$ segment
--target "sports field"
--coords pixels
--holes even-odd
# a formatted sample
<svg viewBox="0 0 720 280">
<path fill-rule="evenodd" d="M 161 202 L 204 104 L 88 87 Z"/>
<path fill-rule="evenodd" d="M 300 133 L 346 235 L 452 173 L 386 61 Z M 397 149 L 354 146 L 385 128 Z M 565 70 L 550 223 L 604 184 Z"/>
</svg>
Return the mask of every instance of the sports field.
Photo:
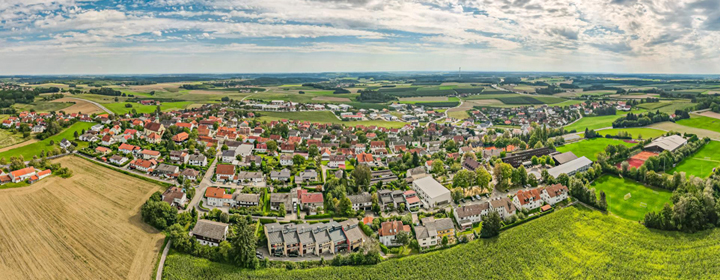
<svg viewBox="0 0 720 280">
<path fill-rule="evenodd" d="M 710 141 L 694 154 L 677 164 L 677 166 L 667 171 L 667 173 L 673 174 L 675 172 L 685 172 L 688 176 L 692 175 L 704 178 L 708 177 L 712 172 L 713 168 L 720 166 L 720 142 L 714 141 Z"/>
<path fill-rule="evenodd" d="M 570 125 L 564 127 L 566 131 L 569 131 L 575 130 L 582 133 L 586 128 L 591 129 L 597 129 L 607 127 L 611 127 L 613 121 L 620 117 L 619 115 L 605 115 L 607 116 L 584 117 Z"/>
<path fill-rule="evenodd" d="M 247 270 L 181 254 L 169 254 L 163 275 L 165 279 L 195 279 L 202 278 L 225 279 L 459 279 L 684 279 L 710 279 L 720 275 L 720 267 L 716 263 L 716 256 L 720 254 L 720 229 L 714 229 L 695 234 L 650 230 L 635 222 L 578 207 L 570 207 L 502 232 L 498 238 L 476 240 L 464 245 L 420 255 L 388 260 L 377 265 L 353 267 L 349 266 L 291 270 L 279 269 Z"/>
<path fill-rule="evenodd" d="M 158 185 L 125 175 L 73 156 L 67 156 L 55 161 L 72 170 L 74 175 L 68 179 L 52 176 L 26 187 L 0 190 L 0 236 L 0 254 L 2 258 L 0 273 L 2 279 L 147 279 L 151 277 L 164 236 L 140 220 L 139 208 L 152 193 L 161 189 Z"/>
<path fill-rule="evenodd" d="M 687 119 L 680 120 L 675 123 L 686 126 L 714 131 L 716 132 L 720 132 L 720 119 L 713 118 L 694 114 L 690 114 L 691 118 Z"/>
<path fill-rule="evenodd" d="M 572 151 L 576 156 L 580 157 L 585 156 L 589 159 L 593 161 L 597 160 L 597 154 L 605 150 L 608 145 L 616 145 L 621 144 L 630 147 L 637 144 L 630 143 L 620 140 L 616 139 L 602 138 L 595 138 L 572 143 L 564 145 L 556 148 L 557 151 L 563 153 L 563 152 Z"/>
<path fill-rule="evenodd" d="M 609 175 L 605 175 L 595 180 L 590 187 L 596 189 L 596 193 L 599 197 L 599 190 L 605 191 L 607 197 L 608 209 L 611 213 L 623 218 L 635 221 L 643 220 L 646 213 L 661 210 L 665 203 L 670 203 L 670 199 L 672 192 L 662 189 L 650 188 L 632 180 Z"/>
</svg>

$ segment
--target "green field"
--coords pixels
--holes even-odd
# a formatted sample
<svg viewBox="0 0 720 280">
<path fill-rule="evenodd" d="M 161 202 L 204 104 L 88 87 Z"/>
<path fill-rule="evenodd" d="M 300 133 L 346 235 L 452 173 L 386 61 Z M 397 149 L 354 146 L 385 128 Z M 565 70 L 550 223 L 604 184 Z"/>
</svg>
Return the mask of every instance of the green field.
<svg viewBox="0 0 720 280">
<path fill-rule="evenodd" d="M 720 119 L 713 118 L 699 115 L 691 114 L 691 119 L 685 119 L 677 121 L 676 123 L 686 126 L 720 132 Z"/>
<path fill-rule="evenodd" d="M 712 172 L 713 168 L 720 166 L 720 142 L 710 141 L 694 154 L 686 158 L 671 169 L 666 172 L 672 174 L 675 172 L 685 172 L 687 176 L 693 175 L 697 177 L 707 178 Z"/>
<path fill-rule="evenodd" d="M 42 150 L 48 151 L 58 147 L 59 150 L 59 142 L 64 138 L 70 140 L 74 140 L 74 132 L 78 131 L 79 134 L 83 129 L 87 130 L 96 123 L 81 122 L 77 122 L 70 127 L 55 135 L 44 140 L 13 149 L 0 153 L 0 158 L 4 158 L 8 159 L 11 157 L 23 156 L 25 160 L 29 160 L 33 158 L 33 156 L 40 154 Z M 54 141 L 54 145 L 50 145 L 50 140 Z"/>
<path fill-rule="evenodd" d="M 612 135 L 616 135 L 622 131 L 630 133 L 633 139 L 638 139 L 638 136 L 642 136 L 642 139 L 654 138 L 663 135 L 665 131 L 649 128 L 645 128 L 641 127 L 642 128 L 633 128 L 611 129 L 601 130 L 597 131 L 600 135 L 604 136 L 608 134 Z"/>
<path fill-rule="evenodd" d="M 401 122 L 391 122 L 379 120 L 357 121 L 349 121 L 345 122 L 335 117 L 333 113 L 328 111 L 300 112 L 266 112 L 256 112 L 254 113 L 262 115 L 256 119 L 263 121 L 271 121 L 284 119 L 315 122 L 322 123 L 326 123 L 343 124 L 347 126 L 363 125 L 368 126 L 372 125 L 391 128 L 399 128 L 408 123 Z"/>
<path fill-rule="evenodd" d="M 389 260 L 373 266 L 345 267 L 328 267 L 312 269 L 266 269 L 251 271 L 177 253 L 168 255 L 163 273 L 164 279 L 343 279 L 603 279 L 711 279 L 720 274 L 720 267 L 715 263 L 720 251 L 720 228 L 693 234 L 652 230 L 646 228 L 638 223 L 578 207 L 570 207 L 502 232 L 498 238 L 476 240 L 464 245 L 430 253 Z"/>
<path fill-rule="evenodd" d="M 585 128 L 592 129 L 597 129 L 607 127 L 611 127 L 613 121 L 620 117 L 619 115 L 604 115 L 606 116 L 601 116 L 585 117 L 571 124 L 572 125 L 565 126 L 565 130 L 568 131 L 576 130 L 576 131 L 580 132 L 585 130 Z"/>
<path fill-rule="evenodd" d="M 113 112 L 117 114 L 123 114 L 128 113 L 135 109 L 137 113 L 151 113 L 156 110 L 157 106 L 153 105 L 144 105 L 137 103 L 127 103 L 117 102 L 119 103 L 114 103 L 102 104 L 107 108 Z M 186 108 L 189 105 L 194 103 L 187 101 L 181 102 L 167 102 L 161 103 L 161 110 L 165 111 L 172 110 L 178 110 Z M 130 104 L 133 106 L 130 108 L 125 107 L 125 104 Z"/>
<path fill-rule="evenodd" d="M 605 175 L 594 181 L 590 186 L 595 189 L 598 196 L 600 189 L 606 193 L 608 206 L 608 210 L 612 213 L 626 219 L 637 221 L 643 220 L 646 213 L 661 210 L 665 203 L 669 203 L 672 192 L 662 189 L 650 188 L 632 180 L 609 175 Z M 625 196 L 629 193 L 630 195 L 626 201 Z"/>
<path fill-rule="evenodd" d="M 621 140 L 616 139 L 602 138 L 595 138 L 572 143 L 564 145 L 556 148 L 557 151 L 562 153 L 564 152 L 571 151 L 578 157 L 586 156 L 589 160 L 595 161 L 597 158 L 597 154 L 605 150 L 608 145 L 616 145 L 621 144 L 630 147 L 636 144 L 634 144 L 625 142 Z"/>
<path fill-rule="evenodd" d="M 35 102 L 28 104 L 17 103 L 12 106 L 17 110 L 22 111 L 28 111 L 33 110 L 36 112 L 50 112 L 59 111 L 73 105 L 73 103 L 60 102 L 40 101 L 35 101 Z"/>
</svg>

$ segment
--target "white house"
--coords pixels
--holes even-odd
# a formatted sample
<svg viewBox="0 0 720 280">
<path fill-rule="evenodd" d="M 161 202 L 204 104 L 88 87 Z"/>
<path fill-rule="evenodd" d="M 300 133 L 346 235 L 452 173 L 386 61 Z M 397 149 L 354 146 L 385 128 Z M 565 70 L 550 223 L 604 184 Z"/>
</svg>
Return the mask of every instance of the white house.
<svg viewBox="0 0 720 280">
<path fill-rule="evenodd" d="M 427 209 L 432 208 L 436 206 L 450 203 L 452 199 L 450 191 L 445 187 L 438 182 L 431 176 L 427 176 L 413 181 L 412 189 L 415 190 L 419 197 L 423 203 L 423 207 Z"/>
<path fill-rule="evenodd" d="M 490 206 L 489 202 L 484 202 L 484 203 L 468 205 L 455 208 L 453 213 L 455 218 L 462 231 L 463 230 L 470 228 L 475 224 L 481 222 L 483 217 L 489 214 L 490 210 Z"/>
<path fill-rule="evenodd" d="M 231 206 L 235 204 L 235 202 L 232 198 L 232 194 L 226 194 L 224 189 L 222 188 L 208 187 L 205 195 L 207 199 L 207 204 L 210 206 L 222 207 L 223 206 L 229 205 Z"/>
<path fill-rule="evenodd" d="M 534 189 L 524 190 L 522 189 L 518 190 L 516 194 L 513 198 L 513 203 L 516 207 L 524 209 L 531 210 L 541 207 L 544 201 L 541 197 L 541 190 L 539 187 Z"/>
<path fill-rule="evenodd" d="M 516 214 L 516 207 L 509 198 L 503 197 L 501 198 L 495 199 L 490 202 L 490 206 L 491 210 L 495 211 L 499 214 L 501 218 L 506 219 L 515 214 Z"/>
<path fill-rule="evenodd" d="M 555 205 L 555 204 L 568 198 L 568 189 L 566 186 L 559 184 L 555 184 L 550 186 L 543 189 L 540 195 L 545 202 L 551 205 Z"/>
<path fill-rule="evenodd" d="M 403 225 L 402 221 L 386 221 L 381 224 L 381 228 L 378 230 L 379 240 L 382 244 L 389 247 L 394 246 L 402 245 L 395 242 L 396 235 L 401 232 L 405 232 L 409 234 L 410 232 L 410 225 Z"/>
<path fill-rule="evenodd" d="M 226 238 L 228 230 L 228 224 L 208 220 L 200 219 L 196 224 L 192 231 L 192 235 L 196 238 L 199 243 L 203 245 L 218 246 L 220 242 L 224 241 Z"/>
</svg>

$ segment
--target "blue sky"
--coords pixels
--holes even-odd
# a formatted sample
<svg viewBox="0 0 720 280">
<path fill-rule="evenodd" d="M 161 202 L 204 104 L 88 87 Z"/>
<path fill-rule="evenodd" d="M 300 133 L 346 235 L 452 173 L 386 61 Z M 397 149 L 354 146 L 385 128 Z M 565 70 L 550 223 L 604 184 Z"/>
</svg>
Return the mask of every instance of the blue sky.
<svg viewBox="0 0 720 280">
<path fill-rule="evenodd" d="M 157 0 L 153 1 L 3 0 L 0 5 L 0 75 L 39 74 L 116 74 L 171 73 L 411 71 L 448 71 L 457 69 L 485 71 L 566 71 L 644 73 L 720 73 L 720 1 L 604 0 L 415 0 Z"/>
</svg>

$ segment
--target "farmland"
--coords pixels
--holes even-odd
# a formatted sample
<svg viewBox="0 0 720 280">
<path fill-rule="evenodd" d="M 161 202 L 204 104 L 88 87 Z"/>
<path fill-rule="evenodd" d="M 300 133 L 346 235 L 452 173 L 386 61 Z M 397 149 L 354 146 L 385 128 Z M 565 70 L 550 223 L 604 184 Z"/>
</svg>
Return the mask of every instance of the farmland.
<svg viewBox="0 0 720 280">
<path fill-rule="evenodd" d="M 606 115 L 604 116 L 597 116 L 585 117 L 571 124 L 572 125 L 565 126 L 565 130 L 568 131 L 576 130 L 577 132 L 583 131 L 587 128 L 588 129 L 597 129 L 607 127 L 611 127 L 613 121 L 621 116 L 615 115 Z"/>
<path fill-rule="evenodd" d="M 156 110 L 157 106 L 153 105 L 144 105 L 137 103 L 123 103 L 120 102 L 116 103 L 111 103 L 102 105 L 108 109 L 117 114 L 124 114 L 130 112 L 134 109 L 139 113 L 151 113 Z M 188 101 L 184 101 L 182 102 L 162 102 L 160 106 L 162 111 L 173 110 L 177 110 L 186 108 L 189 105 L 193 103 Z M 129 108 L 124 105 L 126 104 L 130 104 L 133 106 Z"/>
<path fill-rule="evenodd" d="M 621 140 L 605 138 L 595 138 L 564 145 L 556 148 L 557 151 L 562 153 L 563 152 L 571 151 L 578 157 L 586 156 L 586 157 L 594 162 L 597 158 L 597 154 L 605 150 L 608 145 L 616 145 L 621 144 L 630 147 L 636 144 L 634 144 L 625 142 Z"/>
<path fill-rule="evenodd" d="M 648 187 L 629 179 L 620 178 L 615 176 L 605 175 L 595 180 L 590 187 L 596 189 L 597 196 L 601 190 L 605 192 L 607 197 L 608 209 L 611 213 L 623 218 L 634 221 L 638 221 L 643 220 L 646 213 L 661 210 L 665 203 L 670 203 L 671 192 L 667 190 Z M 631 194 L 627 198 L 627 194 Z"/>
<path fill-rule="evenodd" d="M 685 126 L 703 129 L 709 130 L 717 132 L 720 132 L 720 119 L 717 119 L 704 116 L 697 115 L 692 113 L 690 119 L 685 119 L 677 121 L 676 123 Z"/>
<path fill-rule="evenodd" d="M 250 271 L 180 254 L 172 254 L 167 257 L 164 279 L 191 279 L 198 278 L 231 279 L 404 279 L 410 278 L 429 279 L 493 279 L 501 275 L 505 279 L 567 279 L 576 278 L 639 279 L 690 279 L 711 278 L 720 273 L 720 266 L 715 265 L 715 256 L 720 254 L 720 229 L 715 229 L 696 234 L 650 230 L 637 223 L 578 207 L 570 207 L 503 232 L 498 238 L 482 239 L 448 249 L 425 254 L 389 260 L 373 266 L 347 267 L 331 267 L 302 270 L 269 269 Z M 533 248 L 517 255 L 518 243 L 523 248 Z"/>
<path fill-rule="evenodd" d="M 3 237 L 0 247 L 3 259 L 0 271 L 5 279 L 49 279 L 54 278 L 77 279 L 146 279 L 152 274 L 156 258 L 164 236 L 141 221 L 139 211 L 141 204 L 155 191 L 161 189 L 157 185 L 115 172 L 71 155 L 55 161 L 71 169 L 74 174 L 71 178 L 65 179 L 55 176 L 49 177 L 27 187 L 1 190 L 0 203 L 0 233 Z"/>
<path fill-rule="evenodd" d="M 403 126 L 408 123 L 400 122 L 392 122 L 379 120 L 357 121 L 350 121 L 344 122 L 337 118 L 332 112 L 326 111 L 311 111 L 307 112 L 254 112 L 260 115 L 257 119 L 261 121 L 272 121 L 285 119 L 323 123 L 343 124 L 348 126 L 363 125 L 370 126 L 368 125 L 373 125 L 392 128 L 397 128 Z"/>
<path fill-rule="evenodd" d="M 79 134 L 83 129 L 87 130 L 95 123 L 77 122 L 61 132 L 44 140 L 31 143 L 23 146 L 15 147 L 14 148 L 0 153 L 0 158 L 4 158 L 8 159 L 11 157 L 23 156 L 26 160 L 30 160 L 34 156 L 39 155 L 42 150 L 48 151 L 57 148 L 59 149 L 58 143 L 64 138 L 70 140 L 74 140 L 74 133 L 76 130 Z M 54 141 L 54 145 L 50 145 L 50 141 Z"/>
<path fill-rule="evenodd" d="M 720 151 L 720 142 L 710 141 L 694 154 L 691 156 L 687 157 L 673 168 L 667 171 L 667 172 L 671 174 L 675 172 L 685 172 L 688 176 L 692 175 L 704 178 L 708 177 L 712 172 L 713 168 L 720 166 L 720 154 L 717 153 Z"/>
<path fill-rule="evenodd" d="M 720 140 L 720 133 L 713 131 L 705 129 L 686 126 L 671 122 L 659 122 L 661 123 L 656 123 L 646 127 L 667 131 L 673 131 L 678 132 L 695 134 L 699 137 L 704 138 L 702 137 L 707 137 L 714 140 Z"/>
<path fill-rule="evenodd" d="M 13 105 L 16 110 L 23 111 L 28 111 L 33 110 L 37 112 L 50 112 L 63 110 L 73 105 L 72 103 L 62 102 L 38 101 L 28 104 L 22 104 L 18 103 Z"/>
</svg>

